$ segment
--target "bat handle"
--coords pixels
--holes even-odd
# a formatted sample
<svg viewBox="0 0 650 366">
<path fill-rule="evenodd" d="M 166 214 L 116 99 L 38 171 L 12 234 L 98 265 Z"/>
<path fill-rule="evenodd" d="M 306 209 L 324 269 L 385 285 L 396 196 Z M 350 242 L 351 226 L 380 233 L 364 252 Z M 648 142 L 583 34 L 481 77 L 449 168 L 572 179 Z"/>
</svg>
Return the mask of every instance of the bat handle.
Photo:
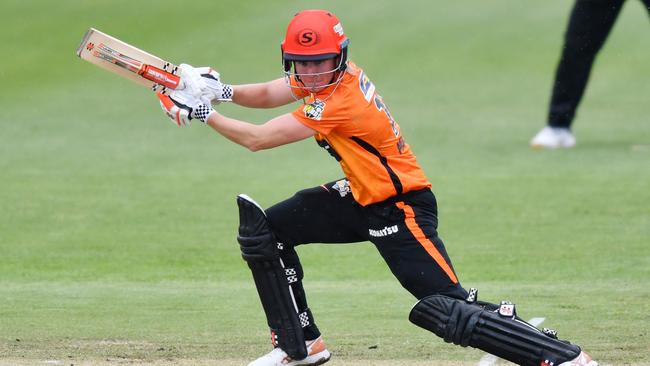
<svg viewBox="0 0 650 366">
<path fill-rule="evenodd" d="M 181 80 L 179 76 L 170 73 L 157 67 L 148 64 L 144 64 L 138 72 L 139 75 L 146 79 L 171 89 L 178 89 L 181 85 Z"/>
</svg>

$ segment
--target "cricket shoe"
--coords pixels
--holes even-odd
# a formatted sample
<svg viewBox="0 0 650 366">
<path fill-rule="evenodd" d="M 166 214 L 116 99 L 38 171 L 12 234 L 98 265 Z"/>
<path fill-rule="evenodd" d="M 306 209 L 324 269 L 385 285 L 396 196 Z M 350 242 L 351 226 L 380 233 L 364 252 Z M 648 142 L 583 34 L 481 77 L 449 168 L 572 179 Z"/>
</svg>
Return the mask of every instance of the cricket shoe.
<svg viewBox="0 0 650 366">
<path fill-rule="evenodd" d="M 599 366 L 598 362 L 594 361 L 588 354 L 583 351 L 581 351 L 581 353 L 574 359 L 570 361 L 565 362 L 559 365 L 560 366 Z"/>
<path fill-rule="evenodd" d="M 267 354 L 250 363 L 248 366 L 314 366 L 321 365 L 329 361 L 331 356 L 321 336 L 320 335 L 317 339 L 306 342 L 308 354 L 306 358 L 299 360 L 292 360 L 281 348 L 277 347 Z"/>
<path fill-rule="evenodd" d="M 569 128 L 563 128 L 546 126 L 533 137 L 530 142 L 530 146 L 535 149 L 547 149 L 568 148 L 573 148 L 576 144 L 576 140 Z"/>
</svg>

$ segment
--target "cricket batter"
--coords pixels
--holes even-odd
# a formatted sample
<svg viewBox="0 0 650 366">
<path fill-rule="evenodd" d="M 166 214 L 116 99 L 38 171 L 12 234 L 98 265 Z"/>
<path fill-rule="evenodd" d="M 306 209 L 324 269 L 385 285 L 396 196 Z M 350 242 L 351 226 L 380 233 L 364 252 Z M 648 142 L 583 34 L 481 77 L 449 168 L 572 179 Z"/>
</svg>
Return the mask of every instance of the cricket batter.
<svg viewBox="0 0 650 366">
<path fill-rule="evenodd" d="M 232 141 L 254 151 L 272 148 L 312 137 L 341 165 L 345 178 L 303 190 L 265 210 L 245 194 L 238 196 L 240 222 L 238 239 L 243 257 L 250 267 L 272 336 L 273 350 L 248 366 L 319 365 L 328 361 L 330 356 L 308 304 L 302 283 L 303 271 L 295 247 L 302 244 L 372 242 L 403 287 L 420 301 L 412 309 L 409 320 L 454 344 L 476 347 L 521 365 L 597 365 L 580 347 L 557 339 L 552 331 L 543 332 L 517 318 L 513 304 L 504 302 L 500 305 L 477 301 L 475 291 L 466 291 L 461 284 L 437 232 L 437 204 L 429 182 L 401 132 L 400 127 L 373 83 L 361 68 L 348 59 L 348 40 L 341 24 L 334 14 L 323 10 L 306 10 L 298 13 L 291 19 L 281 46 L 285 77 L 263 83 L 233 86 L 221 83 L 218 73 L 208 68 L 181 67 L 181 78 L 204 92 L 199 96 L 183 91 L 173 91 L 169 96 L 158 94 L 164 111 L 177 125 L 187 125 L 191 119 L 197 119 Z M 293 112 L 278 116 L 259 126 L 225 116 L 212 108 L 211 102 L 231 101 L 248 108 L 272 108 L 302 100 Z"/>
</svg>

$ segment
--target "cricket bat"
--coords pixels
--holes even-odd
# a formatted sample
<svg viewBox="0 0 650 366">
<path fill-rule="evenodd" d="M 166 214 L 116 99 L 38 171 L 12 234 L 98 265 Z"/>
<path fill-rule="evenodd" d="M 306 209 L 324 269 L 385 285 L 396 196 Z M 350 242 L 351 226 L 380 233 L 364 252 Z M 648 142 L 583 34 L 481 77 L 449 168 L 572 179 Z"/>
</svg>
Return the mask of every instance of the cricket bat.
<svg viewBox="0 0 650 366">
<path fill-rule="evenodd" d="M 80 58 L 137 83 L 150 88 L 154 91 L 160 91 L 164 93 L 167 89 L 183 89 L 183 84 L 179 75 L 177 66 L 158 57 L 146 52 L 96 29 L 90 28 L 85 34 L 76 52 Z"/>
</svg>

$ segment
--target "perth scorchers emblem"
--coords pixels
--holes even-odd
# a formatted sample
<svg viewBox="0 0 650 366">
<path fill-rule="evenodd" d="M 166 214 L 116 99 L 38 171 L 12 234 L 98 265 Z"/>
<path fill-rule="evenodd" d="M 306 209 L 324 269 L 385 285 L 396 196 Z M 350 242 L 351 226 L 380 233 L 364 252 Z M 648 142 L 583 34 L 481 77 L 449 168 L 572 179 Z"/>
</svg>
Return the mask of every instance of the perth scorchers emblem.
<svg viewBox="0 0 650 366">
<path fill-rule="evenodd" d="M 322 114 L 324 110 L 325 106 L 324 102 L 319 100 L 315 100 L 315 101 L 309 104 L 306 104 L 303 110 L 305 114 L 305 116 L 311 119 L 316 120 L 321 120 Z"/>
<path fill-rule="evenodd" d="M 343 180 L 336 181 L 332 188 L 339 192 L 339 193 L 341 197 L 345 197 L 347 194 L 351 193 L 351 190 L 348 179 L 341 179 Z"/>
</svg>

